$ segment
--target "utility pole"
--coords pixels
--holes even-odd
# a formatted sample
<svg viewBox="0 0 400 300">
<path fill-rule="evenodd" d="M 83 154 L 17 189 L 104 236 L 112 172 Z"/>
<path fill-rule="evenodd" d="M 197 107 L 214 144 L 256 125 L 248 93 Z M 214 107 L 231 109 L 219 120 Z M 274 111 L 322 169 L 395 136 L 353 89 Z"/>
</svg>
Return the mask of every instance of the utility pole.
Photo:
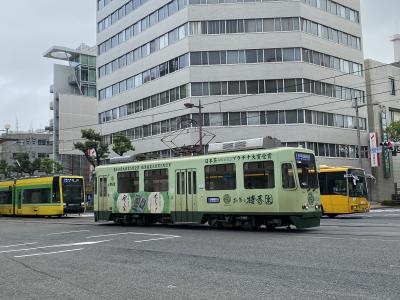
<svg viewBox="0 0 400 300">
<path fill-rule="evenodd" d="M 202 127 L 203 127 L 202 108 L 201 101 L 199 98 L 199 104 L 197 105 L 195 105 L 191 103 L 186 103 L 183 105 L 187 108 L 198 108 L 198 116 L 199 124 L 198 122 L 199 130 L 199 145 L 200 149 L 199 153 L 202 154 L 204 153 L 203 144 L 203 135 L 202 131 L 203 131 Z"/>
<path fill-rule="evenodd" d="M 355 99 L 354 97 L 353 107 L 355 108 L 356 112 L 356 119 L 357 125 L 356 123 L 357 135 L 357 151 L 359 163 L 360 167 L 363 168 L 361 153 L 361 138 L 360 125 L 359 112 L 358 97 L 356 97 Z"/>
</svg>

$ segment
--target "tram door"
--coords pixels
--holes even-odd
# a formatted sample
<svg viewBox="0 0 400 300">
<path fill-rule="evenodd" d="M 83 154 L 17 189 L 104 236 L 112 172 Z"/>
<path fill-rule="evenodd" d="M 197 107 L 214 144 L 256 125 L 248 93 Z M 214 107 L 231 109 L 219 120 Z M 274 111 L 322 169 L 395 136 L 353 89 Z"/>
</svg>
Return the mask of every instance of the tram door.
<svg viewBox="0 0 400 300">
<path fill-rule="evenodd" d="M 108 201 L 107 197 L 108 192 L 107 187 L 107 177 L 105 176 L 102 176 L 98 177 L 98 203 L 97 207 L 99 215 L 99 218 L 102 219 L 102 213 L 108 211 L 107 206 Z"/>
<path fill-rule="evenodd" d="M 184 169 L 180 170 L 176 170 L 176 190 L 175 211 L 176 213 L 175 217 L 176 221 L 181 222 L 191 222 L 194 218 L 194 214 L 197 210 L 197 174 L 195 169 Z"/>
<path fill-rule="evenodd" d="M 16 193 L 15 194 L 15 199 L 14 214 L 17 215 L 22 215 L 22 210 L 23 192 L 24 191 L 15 189 Z"/>
</svg>

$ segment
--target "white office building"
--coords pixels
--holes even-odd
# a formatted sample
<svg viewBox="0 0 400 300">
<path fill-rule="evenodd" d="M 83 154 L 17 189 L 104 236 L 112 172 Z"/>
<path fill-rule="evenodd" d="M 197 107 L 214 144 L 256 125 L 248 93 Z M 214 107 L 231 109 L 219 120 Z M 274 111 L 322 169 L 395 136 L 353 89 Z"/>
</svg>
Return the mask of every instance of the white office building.
<svg viewBox="0 0 400 300">
<path fill-rule="evenodd" d="M 359 0 L 172 0 L 98 0 L 97 31 L 98 54 L 97 61 L 98 113 L 101 132 L 108 143 L 112 143 L 112 135 L 121 131 L 132 139 L 137 153 L 155 153 L 159 155 L 172 155 L 170 148 L 199 144 L 198 124 L 204 124 L 203 141 L 205 145 L 213 136 L 213 142 L 219 142 L 269 136 L 279 139 L 287 146 L 301 146 L 314 149 L 321 164 L 359 166 L 356 113 L 351 102 L 366 103 Z M 368 136 L 367 131 L 367 109 L 360 109 L 361 148 L 362 158 L 367 155 Z M 185 102 L 198 106 L 200 100 L 203 108 L 202 121 L 198 116 L 198 108 L 185 108 Z M 368 165 L 366 157 L 364 167 Z"/>
</svg>

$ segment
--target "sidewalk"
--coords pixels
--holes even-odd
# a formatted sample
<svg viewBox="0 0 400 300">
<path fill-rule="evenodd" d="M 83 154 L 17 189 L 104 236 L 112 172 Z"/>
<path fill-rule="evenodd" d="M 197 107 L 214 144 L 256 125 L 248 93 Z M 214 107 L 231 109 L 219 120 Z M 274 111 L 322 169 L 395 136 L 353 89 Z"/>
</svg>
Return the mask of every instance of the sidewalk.
<svg viewBox="0 0 400 300">
<path fill-rule="evenodd" d="M 379 204 L 381 203 L 374 203 L 376 202 L 370 204 L 371 210 L 378 209 L 393 208 L 399 208 L 400 210 L 400 206 L 386 206 Z"/>
</svg>

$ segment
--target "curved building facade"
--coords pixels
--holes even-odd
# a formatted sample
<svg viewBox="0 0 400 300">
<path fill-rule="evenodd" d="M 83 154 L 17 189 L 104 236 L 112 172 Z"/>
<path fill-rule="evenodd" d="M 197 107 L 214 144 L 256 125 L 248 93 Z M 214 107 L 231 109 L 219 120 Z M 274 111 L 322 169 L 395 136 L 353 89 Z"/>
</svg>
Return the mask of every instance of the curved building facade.
<svg viewBox="0 0 400 300">
<path fill-rule="evenodd" d="M 97 42 L 98 46 L 97 73 L 99 127 L 106 141 L 111 144 L 113 134 L 122 132 L 132 139 L 137 153 L 153 152 L 159 155 L 172 155 L 167 144 L 172 148 L 196 144 L 199 140 L 198 124 L 203 123 L 203 140 L 205 144 L 214 136 L 213 142 L 218 142 L 268 136 L 280 139 L 287 146 L 299 145 L 315 150 L 321 164 L 359 166 L 357 126 L 361 129 L 361 155 L 367 157 L 367 112 L 363 106 L 366 102 L 359 0 L 288 0 L 284 1 L 194 0 L 154 0 L 138 1 L 114 0 L 97 10 Z M 200 121 L 197 107 L 186 108 L 185 103 L 199 104 L 200 100 L 203 113 Z M 354 104 L 361 106 L 359 123 L 356 118 Z M 165 143 L 160 140 L 170 134 Z M 363 165 L 368 166 L 365 157 Z"/>
</svg>

